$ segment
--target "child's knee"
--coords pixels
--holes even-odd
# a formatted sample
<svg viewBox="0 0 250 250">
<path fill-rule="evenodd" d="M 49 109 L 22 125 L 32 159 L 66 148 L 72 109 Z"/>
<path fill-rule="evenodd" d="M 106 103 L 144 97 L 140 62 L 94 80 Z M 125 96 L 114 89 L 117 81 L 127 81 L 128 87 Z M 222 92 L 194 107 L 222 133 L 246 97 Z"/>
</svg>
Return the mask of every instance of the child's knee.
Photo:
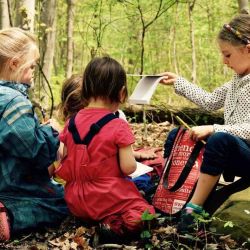
<svg viewBox="0 0 250 250">
<path fill-rule="evenodd" d="M 212 148 L 225 147 L 230 146 L 233 142 L 234 136 L 230 134 L 223 132 L 217 132 L 213 134 L 208 138 L 207 145 L 206 147 L 214 147 Z"/>
</svg>

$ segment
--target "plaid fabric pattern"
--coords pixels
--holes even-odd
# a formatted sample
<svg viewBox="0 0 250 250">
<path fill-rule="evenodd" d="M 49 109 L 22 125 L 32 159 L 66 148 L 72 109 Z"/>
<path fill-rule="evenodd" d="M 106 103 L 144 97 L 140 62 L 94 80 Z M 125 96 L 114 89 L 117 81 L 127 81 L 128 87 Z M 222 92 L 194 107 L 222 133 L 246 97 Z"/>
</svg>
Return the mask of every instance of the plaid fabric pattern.
<svg viewBox="0 0 250 250">
<path fill-rule="evenodd" d="M 51 225 L 56 224 L 67 215 L 67 209 L 63 199 L 63 190 L 61 186 L 53 184 L 48 175 L 47 167 L 55 160 L 58 147 L 59 146 L 58 133 L 49 126 L 40 125 L 33 111 L 32 105 L 27 96 L 28 85 L 12 82 L 0 81 L 0 201 L 5 205 L 9 212 L 12 222 L 12 226 L 13 232 L 31 228 L 39 227 L 42 225 Z"/>
</svg>

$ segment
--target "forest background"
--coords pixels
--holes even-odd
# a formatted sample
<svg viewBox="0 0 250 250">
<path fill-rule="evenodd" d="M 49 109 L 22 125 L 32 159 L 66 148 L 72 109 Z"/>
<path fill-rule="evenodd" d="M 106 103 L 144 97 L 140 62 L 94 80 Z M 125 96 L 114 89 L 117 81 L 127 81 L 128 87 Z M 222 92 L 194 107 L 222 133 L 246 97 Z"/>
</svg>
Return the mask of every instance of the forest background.
<svg viewBox="0 0 250 250">
<path fill-rule="evenodd" d="M 223 64 L 216 40 L 217 35 L 223 24 L 228 22 L 239 12 L 249 13 L 249 0 L 127 0 L 0 0 L 0 29 L 15 26 L 34 32 L 37 36 L 41 56 L 36 73 L 32 94 L 33 103 L 40 109 L 45 108 L 48 116 L 52 116 L 52 111 L 56 109 L 60 101 L 61 86 L 64 80 L 74 74 L 82 74 L 87 63 L 95 56 L 108 55 L 118 60 L 124 67 L 128 74 L 156 74 L 166 71 L 172 71 L 183 76 L 210 91 L 228 80 L 232 77 L 233 72 Z M 192 106 L 190 102 L 174 93 L 173 88 L 159 85 L 152 99 L 152 104 L 162 109 L 167 105 L 171 107 L 183 107 Z M 46 245 L 45 241 L 54 246 L 69 245 L 69 237 L 71 246 L 86 245 L 86 241 L 79 243 L 73 242 L 75 235 L 80 239 L 79 232 L 82 228 L 76 230 L 73 224 L 74 233 L 65 234 L 65 230 L 56 232 L 54 231 L 41 235 L 34 232 L 37 243 Z M 147 141 L 152 147 L 158 138 L 159 144 L 165 141 L 165 133 L 170 129 L 163 122 L 157 130 L 153 127 L 147 128 L 155 135 Z M 34 245 L 34 237 L 30 234 L 19 241 L 15 240 L 4 247 L 11 250 L 13 245 L 21 245 L 19 249 L 26 249 L 26 245 Z M 140 78 L 128 75 L 129 94 L 131 93 Z M 224 239 L 227 247 L 221 249 L 228 249 L 228 243 L 236 245 L 227 234 Z M 137 124 L 132 124 L 137 136 L 141 127 Z M 158 231 L 160 242 L 156 237 L 155 244 L 165 242 Z M 57 239 L 50 241 L 49 240 L 63 234 L 64 242 L 61 237 L 58 244 Z M 217 249 L 218 242 L 216 239 L 216 244 L 211 243 L 211 248 L 205 249 Z M 240 210 L 236 208 L 236 214 L 244 214 Z M 136 137 L 136 142 L 146 142 Z M 166 236 L 166 231 L 160 232 Z M 31 248 L 34 249 L 48 249 L 44 248 Z M 90 249 L 89 246 L 82 249 Z"/>
<path fill-rule="evenodd" d="M 247 0 L 164 0 L 48 0 L 0 0 L 0 28 L 5 28 L 11 26 L 18 26 L 31 31 L 37 35 L 41 57 L 35 80 L 33 100 L 37 106 L 43 106 L 49 111 L 51 106 L 56 107 L 60 100 L 60 92 L 63 81 L 72 74 L 83 73 L 84 68 L 92 57 L 104 55 L 109 55 L 119 61 L 129 74 L 155 74 L 166 71 L 172 71 L 185 77 L 210 91 L 231 78 L 232 72 L 223 65 L 216 41 L 216 37 L 223 24 L 226 23 L 242 9 L 248 10 L 249 4 Z M 191 105 L 188 101 L 174 94 L 172 88 L 158 86 L 151 103 L 159 106 L 163 103 L 172 106 L 187 106 Z M 128 76 L 129 93 L 131 93 L 140 77 Z"/>
</svg>

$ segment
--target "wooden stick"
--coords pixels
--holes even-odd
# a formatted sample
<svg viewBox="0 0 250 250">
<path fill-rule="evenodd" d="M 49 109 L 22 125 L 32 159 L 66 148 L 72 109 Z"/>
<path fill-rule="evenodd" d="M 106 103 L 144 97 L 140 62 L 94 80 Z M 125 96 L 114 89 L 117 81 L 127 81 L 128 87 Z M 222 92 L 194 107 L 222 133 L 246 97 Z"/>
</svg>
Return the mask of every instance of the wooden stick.
<svg viewBox="0 0 250 250">
<path fill-rule="evenodd" d="M 178 116 L 176 115 L 175 117 L 178 121 L 180 123 L 185 127 L 190 130 L 191 128 L 189 125 Z M 205 145 L 207 143 L 203 140 L 200 141 Z"/>
</svg>

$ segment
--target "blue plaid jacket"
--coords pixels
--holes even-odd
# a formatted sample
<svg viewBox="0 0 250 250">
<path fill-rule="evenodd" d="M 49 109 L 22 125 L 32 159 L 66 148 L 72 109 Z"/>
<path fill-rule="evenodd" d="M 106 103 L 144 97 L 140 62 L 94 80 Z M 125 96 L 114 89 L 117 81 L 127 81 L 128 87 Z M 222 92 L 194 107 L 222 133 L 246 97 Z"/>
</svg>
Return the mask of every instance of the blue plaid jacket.
<svg viewBox="0 0 250 250">
<path fill-rule="evenodd" d="M 33 111 L 32 105 L 28 98 L 27 93 L 28 85 L 14 82 L 0 81 L 0 201 L 5 205 L 9 212 L 13 233 L 21 230 L 45 226 L 52 226 L 60 222 L 64 218 L 67 213 L 67 209 L 63 199 L 63 190 L 61 186 L 53 184 L 49 177 L 47 167 L 55 160 L 57 151 L 59 145 L 58 134 L 51 126 L 40 125 Z"/>
</svg>

